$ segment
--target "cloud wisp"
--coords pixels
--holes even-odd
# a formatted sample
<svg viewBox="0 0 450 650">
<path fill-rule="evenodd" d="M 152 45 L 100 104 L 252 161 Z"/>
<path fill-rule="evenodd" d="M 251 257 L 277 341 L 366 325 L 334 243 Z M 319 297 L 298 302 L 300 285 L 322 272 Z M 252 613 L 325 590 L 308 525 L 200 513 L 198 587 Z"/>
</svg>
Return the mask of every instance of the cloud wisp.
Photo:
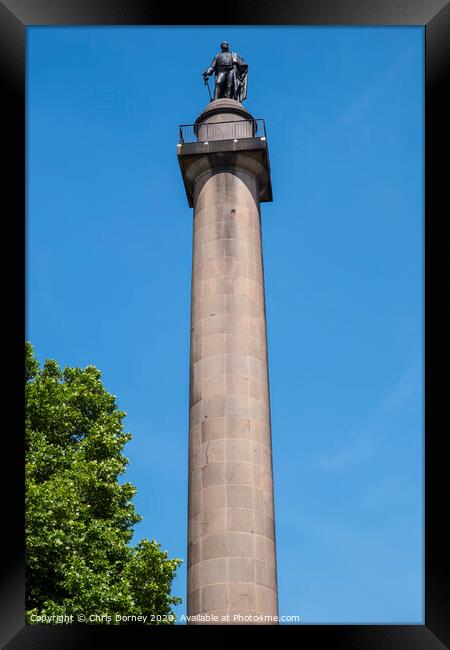
<svg viewBox="0 0 450 650">
<path fill-rule="evenodd" d="M 353 437 L 351 441 L 346 443 L 333 453 L 318 458 L 315 463 L 324 470 L 342 470 L 354 465 L 367 461 L 374 457 L 377 452 L 377 448 L 386 436 L 387 424 L 392 417 L 411 400 L 416 400 L 422 396 L 418 363 L 412 363 L 403 373 L 390 392 L 373 412 L 364 426 L 362 432 Z"/>
</svg>

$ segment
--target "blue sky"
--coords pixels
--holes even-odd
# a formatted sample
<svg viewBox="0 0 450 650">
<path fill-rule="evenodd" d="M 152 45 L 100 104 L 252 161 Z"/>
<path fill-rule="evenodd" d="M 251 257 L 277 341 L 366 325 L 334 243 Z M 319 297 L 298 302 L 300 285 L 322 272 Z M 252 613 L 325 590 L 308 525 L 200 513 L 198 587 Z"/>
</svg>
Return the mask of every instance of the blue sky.
<svg viewBox="0 0 450 650">
<path fill-rule="evenodd" d="M 134 437 L 125 449 L 130 463 L 125 477 L 139 489 L 134 503 L 145 519 L 135 528 L 135 539 L 156 538 L 171 556 L 185 559 L 174 583 L 174 593 L 185 598 L 187 529 L 187 453 L 192 212 L 187 204 L 176 156 L 177 124 L 193 122 L 209 100 L 201 75 L 225 38 L 249 63 L 248 111 L 266 120 L 275 201 L 262 205 L 271 397 L 280 614 L 299 615 L 303 623 L 423 623 L 423 27 L 211 27 L 27 28 L 27 334 L 41 361 L 49 357 L 70 366 L 97 365 L 106 386 L 128 414 L 124 424 Z"/>
</svg>

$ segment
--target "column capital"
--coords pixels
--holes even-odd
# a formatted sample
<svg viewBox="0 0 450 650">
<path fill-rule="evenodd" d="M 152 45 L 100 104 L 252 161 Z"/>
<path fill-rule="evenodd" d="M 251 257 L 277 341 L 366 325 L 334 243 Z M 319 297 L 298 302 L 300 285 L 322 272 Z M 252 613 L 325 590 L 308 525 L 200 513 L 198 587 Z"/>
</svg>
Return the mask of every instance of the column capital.
<svg viewBox="0 0 450 650">
<path fill-rule="evenodd" d="M 194 193 L 195 183 L 201 175 L 225 170 L 229 171 L 238 170 L 253 174 L 258 184 L 259 202 L 272 202 L 272 192 L 268 145 L 265 132 L 264 120 L 257 120 L 237 101 L 230 99 L 220 99 L 210 102 L 193 125 L 180 125 L 180 141 L 177 146 L 178 159 L 189 206 L 194 208 Z"/>
</svg>

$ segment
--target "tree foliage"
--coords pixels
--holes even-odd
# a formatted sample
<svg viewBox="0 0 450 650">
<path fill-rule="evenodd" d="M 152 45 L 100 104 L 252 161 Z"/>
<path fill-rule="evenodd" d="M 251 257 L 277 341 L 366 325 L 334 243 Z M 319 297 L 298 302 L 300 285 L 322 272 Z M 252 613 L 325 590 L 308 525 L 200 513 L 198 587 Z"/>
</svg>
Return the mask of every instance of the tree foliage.
<svg viewBox="0 0 450 650">
<path fill-rule="evenodd" d="M 94 367 L 60 369 L 55 361 L 47 360 L 41 370 L 31 345 L 27 342 L 25 377 L 26 403 L 26 597 L 27 623 L 35 622 L 36 616 L 69 615 L 77 616 L 108 615 L 115 621 L 120 616 L 147 616 L 147 624 L 161 624 L 173 622 L 172 606 L 182 601 L 171 595 L 171 584 L 181 560 L 169 558 L 156 541 L 144 540 L 134 546 L 130 544 L 133 533 L 132 526 L 142 519 L 136 512 L 132 500 L 136 491 L 132 484 L 118 481 L 128 462 L 122 451 L 131 434 L 124 432 L 122 421 L 126 414 L 117 408 L 115 397 L 106 391 L 101 381 L 101 373 Z"/>
</svg>

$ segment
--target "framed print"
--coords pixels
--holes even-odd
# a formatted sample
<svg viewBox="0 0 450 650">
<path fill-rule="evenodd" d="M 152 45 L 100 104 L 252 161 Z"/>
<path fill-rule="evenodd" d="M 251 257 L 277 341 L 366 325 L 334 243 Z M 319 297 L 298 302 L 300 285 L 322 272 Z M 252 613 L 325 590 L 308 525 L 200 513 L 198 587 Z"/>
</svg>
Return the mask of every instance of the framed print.
<svg viewBox="0 0 450 650">
<path fill-rule="evenodd" d="M 6 232 L 15 252 L 8 257 L 6 303 L 17 303 L 6 346 L 18 352 L 8 367 L 5 409 L 15 425 L 5 428 L 8 475 L 4 497 L 4 558 L 1 585 L 2 648 L 84 648 L 110 641 L 137 645 L 185 634 L 252 634 L 261 627 L 301 644 L 360 649 L 397 648 L 438 650 L 449 646 L 448 547 L 445 533 L 446 435 L 442 377 L 445 373 L 440 282 L 446 270 L 442 248 L 448 201 L 445 132 L 447 126 L 450 10 L 444 0 L 390 3 L 308 1 L 278 5 L 265 1 L 243 6 L 184 5 L 174 10 L 142 1 L 0 0 L 0 60 L 3 84 Z M 54 622 L 25 602 L 25 501 L 23 416 L 21 352 L 29 312 L 33 317 L 31 332 L 47 357 L 44 340 L 49 339 L 60 358 L 87 366 L 84 383 L 100 379 L 89 363 L 94 353 L 107 380 L 131 413 L 131 429 L 163 431 L 131 448 L 131 480 L 139 485 L 136 503 L 145 520 L 157 519 L 156 536 L 175 540 L 168 553 L 184 559 L 177 579 L 178 559 L 167 570 L 175 581 L 174 594 L 163 605 L 177 625 L 149 627 L 147 614 L 110 619 L 105 611 Z M 146 539 L 133 548 L 135 567 L 157 549 Z M 61 383 L 72 381 L 79 369 L 52 369 Z M 107 419 L 114 396 L 102 392 Z M 130 509 L 125 528 L 140 520 Z M 69 508 L 64 490 L 53 497 Z M 179 398 L 189 384 L 189 407 Z M 120 610 L 121 591 L 109 594 Z M 188 531 L 188 554 L 179 532 Z M 154 403 L 154 420 L 145 417 Z M 148 466 L 139 459 L 154 455 Z"/>
</svg>

